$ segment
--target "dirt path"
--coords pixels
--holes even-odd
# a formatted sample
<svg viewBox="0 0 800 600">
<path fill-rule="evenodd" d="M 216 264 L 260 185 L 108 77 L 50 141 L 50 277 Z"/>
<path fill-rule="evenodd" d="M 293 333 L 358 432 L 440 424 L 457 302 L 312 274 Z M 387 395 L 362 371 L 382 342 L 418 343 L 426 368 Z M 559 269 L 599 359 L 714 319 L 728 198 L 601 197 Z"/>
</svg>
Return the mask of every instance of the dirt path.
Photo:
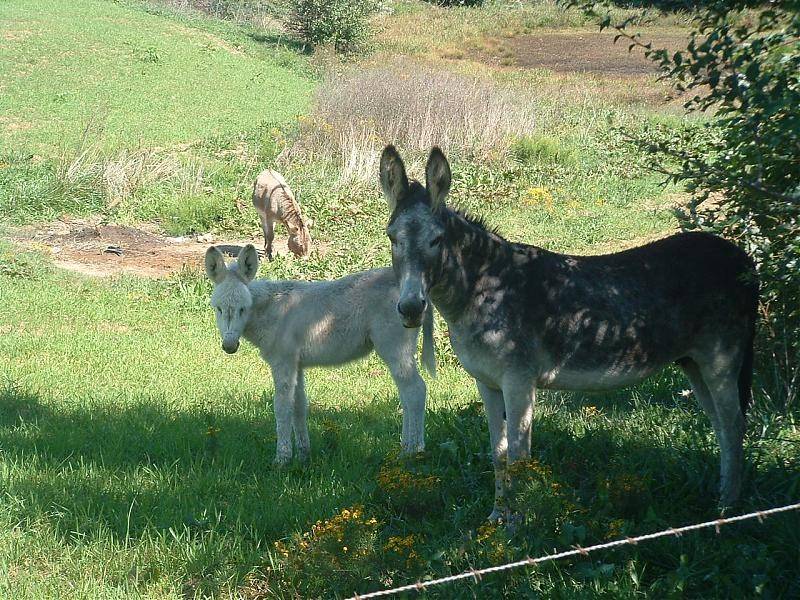
<svg viewBox="0 0 800 600">
<path fill-rule="evenodd" d="M 104 277 L 124 273 L 128 273 L 148 277 L 162 277 L 186 267 L 202 269 L 204 254 L 208 246 L 213 244 L 234 257 L 240 248 L 250 242 L 260 249 L 263 247 L 263 238 L 229 239 L 206 234 L 187 237 L 169 237 L 157 232 L 156 228 L 139 229 L 129 226 L 102 222 L 97 219 L 77 219 L 73 220 L 60 220 L 43 226 L 29 227 L 12 232 L 11 239 L 24 247 L 50 252 L 55 266 L 87 275 Z M 277 238 L 274 243 L 274 251 L 279 255 L 288 253 L 285 239 Z"/>
</svg>

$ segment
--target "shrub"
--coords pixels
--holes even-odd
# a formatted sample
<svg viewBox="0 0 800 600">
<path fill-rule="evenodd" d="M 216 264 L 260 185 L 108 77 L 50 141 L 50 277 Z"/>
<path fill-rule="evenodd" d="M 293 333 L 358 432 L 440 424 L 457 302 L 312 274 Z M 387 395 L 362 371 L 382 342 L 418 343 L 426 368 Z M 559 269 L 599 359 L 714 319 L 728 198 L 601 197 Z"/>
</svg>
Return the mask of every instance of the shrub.
<svg viewBox="0 0 800 600">
<path fill-rule="evenodd" d="M 286 24 L 287 28 L 298 36 L 303 43 L 311 47 L 326 44 L 332 44 L 337 52 L 349 52 L 355 50 L 366 39 L 369 29 L 368 18 L 375 8 L 373 0 L 292 0 Z"/>
<path fill-rule="evenodd" d="M 656 158 L 657 168 L 673 180 L 683 182 L 694 197 L 688 209 L 681 214 L 685 227 L 707 229 L 740 242 L 756 260 L 761 282 L 762 317 L 761 355 L 767 368 L 760 373 L 769 377 L 766 392 L 775 394 L 781 404 L 790 405 L 800 392 L 800 287 L 797 280 L 800 257 L 800 117 L 800 12 L 796 0 L 775 0 L 768 5 L 750 0 L 717 0 L 700 5 L 686 50 L 671 54 L 642 41 L 640 35 L 628 32 L 629 19 L 615 24 L 609 11 L 601 15 L 596 8 L 606 5 L 595 0 L 565 0 L 600 18 L 602 28 L 613 26 L 631 46 L 640 46 L 674 83 L 677 91 L 693 93 L 684 105 L 688 112 L 710 112 L 712 118 L 676 131 L 669 129 L 631 136 L 633 142 Z"/>
<path fill-rule="evenodd" d="M 329 519 L 317 521 L 309 531 L 285 541 L 279 541 L 274 543 L 273 567 L 268 571 L 266 579 L 280 589 L 299 588 L 310 595 L 329 591 L 331 581 L 335 579 L 351 587 L 368 578 L 374 568 L 378 523 L 376 519 L 366 514 L 364 507 L 357 505 L 342 510 Z"/>
</svg>

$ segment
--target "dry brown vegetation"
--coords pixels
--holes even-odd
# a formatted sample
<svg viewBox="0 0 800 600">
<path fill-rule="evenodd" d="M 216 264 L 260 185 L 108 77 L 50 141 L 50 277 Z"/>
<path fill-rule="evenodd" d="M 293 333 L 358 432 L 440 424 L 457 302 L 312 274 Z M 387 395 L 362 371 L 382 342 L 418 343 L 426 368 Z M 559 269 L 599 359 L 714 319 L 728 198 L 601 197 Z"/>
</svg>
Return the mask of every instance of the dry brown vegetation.
<svg viewBox="0 0 800 600">
<path fill-rule="evenodd" d="M 534 102 L 524 88 L 504 86 L 491 80 L 463 75 L 421 64 L 402 64 L 398 62 L 388 66 L 354 69 L 323 82 L 317 93 L 315 109 L 311 116 L 302 120 L 302 132 L 291 153 L 316 158 L 332 157 L 338 164 L 341 180 L 371 181 L 376 171 L 380 149 L 390 141 L 421 157 L 433 145 L 440 145 L 450 154 L 489 159 L 503 155 L 514 137 L 531 133 L 535 125 Z"/>
</svg>

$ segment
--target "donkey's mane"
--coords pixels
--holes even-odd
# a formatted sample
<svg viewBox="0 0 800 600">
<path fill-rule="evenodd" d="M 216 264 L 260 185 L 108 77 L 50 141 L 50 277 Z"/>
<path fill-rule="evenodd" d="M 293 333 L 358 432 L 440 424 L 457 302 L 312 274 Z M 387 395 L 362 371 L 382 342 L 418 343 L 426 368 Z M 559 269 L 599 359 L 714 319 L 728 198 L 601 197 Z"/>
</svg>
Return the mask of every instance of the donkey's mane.
<svg viewBox="0 0 800 600">
<path fill-rule="evenodd" d="M 483 252 L 496 256 L 498 252 L 503 253 L 509 251 L 519 251 L 537 254 L 541 252 L 541 248 L 524 243 L 508 240 L 502 235 L 497 227 L 488 225 L 483 216 L 471 214 L 462 209 L 445 207 L 442 212 L 445 229 L 454 233 L 460 230 L 473 236 L 473 242 L 477 241 Z"/>
<path fill-rule="evenodd" d="M 302 214 L 299 204 L 292 193 L 281 184 L 282 194 L 280 195 L 281 207 L 286 223 L 297 229 L 299 233 L 307 235 L 307 224 Z"/>
<path fill-rule="evenodd" d="M 495 226 L 491 226 L 487 224 L 484 216 L 470 213 L 467 210 L 458 208 L 451 208 L 452 212 L 461 217 L 470 224 L 481 230 L 505 239 L 499 231 L 499 229 Z"/>
</svg>

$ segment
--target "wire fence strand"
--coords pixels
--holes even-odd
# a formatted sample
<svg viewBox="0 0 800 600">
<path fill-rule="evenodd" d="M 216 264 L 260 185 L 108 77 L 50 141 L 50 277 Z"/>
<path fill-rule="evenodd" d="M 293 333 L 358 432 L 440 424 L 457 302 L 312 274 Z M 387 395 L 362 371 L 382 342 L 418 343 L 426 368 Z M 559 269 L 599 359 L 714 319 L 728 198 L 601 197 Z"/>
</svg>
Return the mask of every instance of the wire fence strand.
<svg viewBox="0 0 800 600">
<path fill-rule="evenodd" d="M 347 600 L 365 600 L 372 598 L 388 596 L 408 591 L 422 591 L 427 588 L 459 580 L 471 578 L 477 583 L 483 575 L 504 571 L 521 567 L 534 565 L 580 555 L 584 556 L 596 551 L 628 545 L 635 545 L 640 542 L 670 536 L 678 537 L 687 532 L 714 527 L 718 534 L 722 525 L 753 519 L 757 519 L 761 523 L 765 517 L 776 514 L 800 509 L 800 502 L 792 504 L 753 512 L 737 516 L 720 518 L 700 523 L 675 528 L 671 527 L 658 532 L 632 537 L 623 538 L 609 542 L 585 547 L 577 545 L 568 550 L 554 554 L 532 558 L 528 557 L 521 560 L 500 565 L 478 569 L 472 569 L 458 574 L 430 580 L 418 582 L 394 588 L 376 591 L 364 594 L 355 594 Z"/>
</svg>

